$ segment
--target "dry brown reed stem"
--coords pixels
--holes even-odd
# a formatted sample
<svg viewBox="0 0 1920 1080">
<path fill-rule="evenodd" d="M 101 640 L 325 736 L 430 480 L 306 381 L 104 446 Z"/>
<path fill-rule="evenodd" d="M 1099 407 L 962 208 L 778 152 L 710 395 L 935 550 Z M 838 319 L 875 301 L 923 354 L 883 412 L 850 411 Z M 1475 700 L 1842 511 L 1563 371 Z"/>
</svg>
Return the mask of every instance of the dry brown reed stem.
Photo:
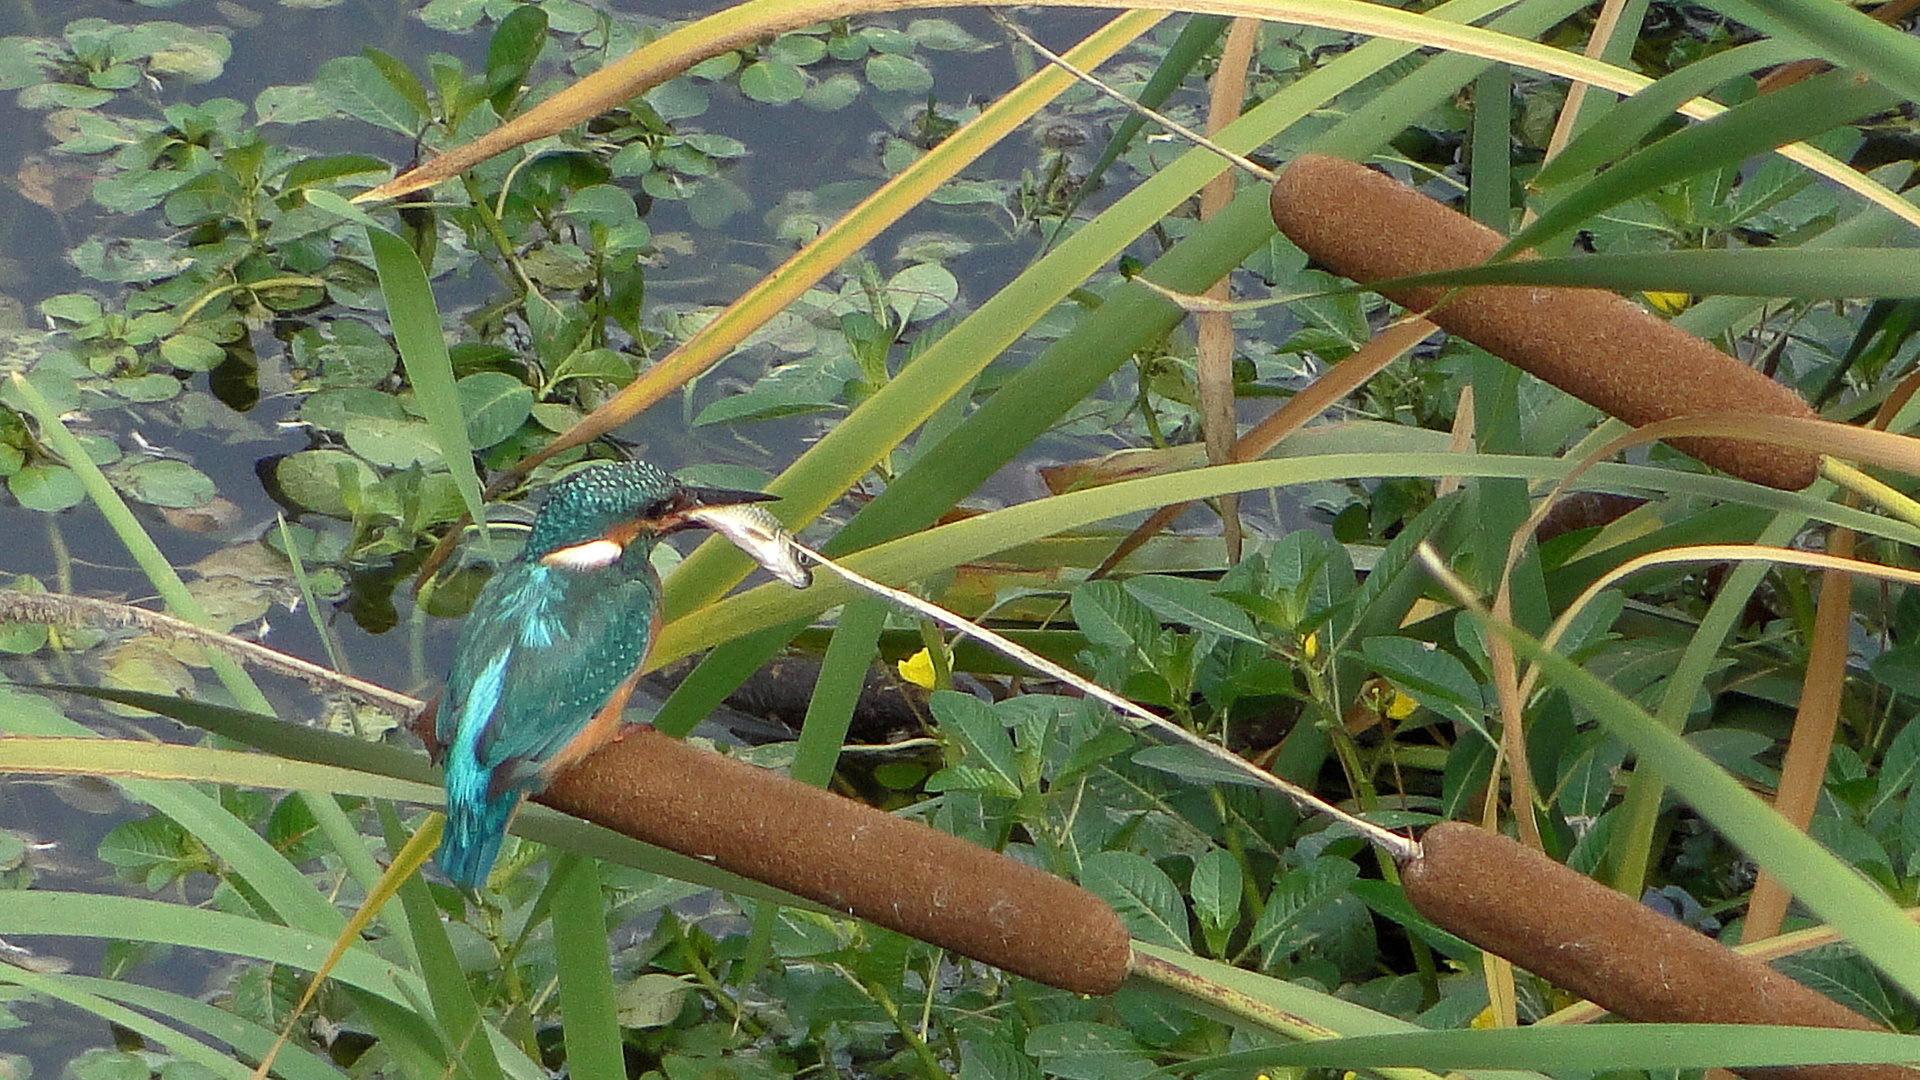
<svg viewBox="0 0 1920 1080">
<path fill-rule="evenodd" d="M 1233 457 L 1236 464 L 1255 460 L 1337 403 L 1435 330 L 1434 324 L 1416 317 L 1405 317 L 1389 325 L 1236 440 Z M 1162 507 L 1128 535 L 1090 576 L 1104 577 L 1148 540 L 1170 525 L 1191 503 L 1182 503 Z"/>
<path fill-rule="evenodd" d="M 1132 951 L 1128 932 L 1108 904 L 1081 887 L 946 833 L 666 736 L 650 728 L 638 728 L 562 773 L 537 802 L 698 859 L 1041 983 L 1079 993 L 1110 994 L 1128 974 Z"/>
<path fill-rule="evenodd" d="M 1756 1024 L 1880 1031 L 1879 1025 L 1814 990 L 1504 836 L 1461 822 L 1442 822 L 1421 837 L 1422 855 L 1402 865 L 1402 883 L 1413 906 L 1433 923 L 1625 1018 L 1647 1022 Z M 1849 1064 L 1737 1070 L 1744 1076 L 1777 1080 L 1917 1080 L 1920 1072 L 1903 1066 Z"/>
<path fill-rule="evenodd" d="M 1795 393 L 1619 296 L 1605 290 L 1522 286 L 1487 286 L 1449 290 L 1439 287 L 1388 290 L 1385 295 L 1448 330 L 1635 427 L 1672 417 L 1736 414 L 1813 418 L 1814 413 Z M 1491 259 L 1505 241 L 1498 233 L 1379 173 L 1355 163 L 1321 155 L 1301 155 L 1282 172 L 1270 197 L 1274 220 L 1281 230 L 1315 259 L 1361 284 L 1476 265 Z M 1743 479 L 1777 488 L 1798 491 L 1818 476 L 1819 454 L 1749 440 L 1693 437 L 1673 440 L 1678 448 Z"/>
<path fill-rule="evenodd" d="M 1774 810 L 1803 833 L 1808 830 L 1826 775 L 1846 680 L 1852 618 L 1852 574 L 1829 569 L 1822 573 L 1805 678 L 1782 765 L 1780 782 L 1773 804 Z M 1773 936 L 1780 931 L 1791 895 L 1772 873 L 1762 869 L 1752 891 L 1741 939 L 1744 944 Z M 1839 558 L 1853 558 L 1855 545 L 1852 530 L 1835 529 L 1830 536 L 1828 553 Z"/>
<path fill-rule="evenodd" d="M 1237 425 L 1232 368 L 1234 341 L 1232 314 L 1225 312 L 1196 313 L 1196 386 L 1202 414 L 1203 431 L 1209 464 L 1224 464 L 1233 461 Z M 1240 116 L 1245 99 L 1246 79 L 1260 24 L 1258 20 L 1242 17 L 1232 22 L 1212 84 L 1207 127 L 1209 136 L 1216 136 Z M 1232 202 L 1238 173 L 1227 169 L 1201 188 L 1199 211 L 1202 222 L 1210 219 Z M 1237 494 L 1228 493 L 1218 497 L 1229 566 L 1241 560 L 1243 541 Z M 1208 297 L 1222 301 L 1231 299 L 1231 280 L 1223 278 L 1207 292 Z"/>
</svg>

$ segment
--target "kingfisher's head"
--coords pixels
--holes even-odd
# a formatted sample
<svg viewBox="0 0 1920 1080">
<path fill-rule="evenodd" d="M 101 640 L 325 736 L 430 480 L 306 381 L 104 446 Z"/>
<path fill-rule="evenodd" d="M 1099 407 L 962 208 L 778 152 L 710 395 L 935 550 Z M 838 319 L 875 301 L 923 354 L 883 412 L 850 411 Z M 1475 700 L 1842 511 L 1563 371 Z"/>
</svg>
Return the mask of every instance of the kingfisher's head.
<svg viewBox="0 0 1920 1080">
<path fill-rule="evenodd" d="M 537 515 L 522 557 L 549 565 L 579 569 L 595 569 L 616 563 L 627 545 L 702 524 L 690 515 L 701 508 L 767 501 L 777 497 L 761 493 L 684 485 L 660 469 L 640 461 L 595 463 L 568 474 L 550 487 L 547 501 Z"/>
</svg>

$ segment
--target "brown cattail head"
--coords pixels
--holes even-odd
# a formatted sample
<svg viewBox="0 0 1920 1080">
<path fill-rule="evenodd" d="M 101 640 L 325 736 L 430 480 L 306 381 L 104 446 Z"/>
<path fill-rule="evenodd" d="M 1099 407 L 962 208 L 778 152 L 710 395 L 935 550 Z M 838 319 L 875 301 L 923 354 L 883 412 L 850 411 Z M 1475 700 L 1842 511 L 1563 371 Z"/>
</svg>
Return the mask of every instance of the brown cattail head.
<svg viewBox="0 0 1920 1080">
<path fill-rule="evenodd" d="M 1754 959 L 1745 956 L 1502 835 L 1459 822 L 1441 822 L 1421 837 L 1422 854 L 1402 867 L 1403 886 L 1412 905 L 1435 925 L 1628 1019 L 1655 1022 L 1793 1025 L 1883 1031 L 1877 1024 Z M 1917 1080 L 1920 1071 L 1893 1065 L 1821 1065 L 1739 1070 L 1747 1077 L 1774 1080 Z"/>
<path fill-rule="evenodd" d="M 1083 888 L 957 837 L 641 727 L 561 773 L 537 801 L 628 835 L 693 857 L 1053 987 L 1090 994 L 1112 994 L 1129 972 L 1130 936 L 1111 907 Z"/>
<path fill-rule="evenodd" d="M 1676 417 L 1731 413 L 1812 418 L 1815 414 L 1795 393 L 1619 296 L 1605 290 L 1525 286 L 1482 286 L 1449 291 L 1440 287 L 1390 290 L 1384 295 L 1411 310 L 1426 311 L 1430 321 L 1634 426 Z M 1282 231 L 1314 259 L 1361 284 L 1485 263 L 1505 242 L 1498 233 L 1373 170 L 1342 159 L 1310 154 L 1297 157 L 1280 175 L 1271 194 L 1272 217 Z M 1738 439 L 1701 437 L 1674 439 L 1675 446 L 1709 464 L 1756 483 L 1793 491 L 1809 486 L 1818 474 L 1817 453 Z"/>
</svg>

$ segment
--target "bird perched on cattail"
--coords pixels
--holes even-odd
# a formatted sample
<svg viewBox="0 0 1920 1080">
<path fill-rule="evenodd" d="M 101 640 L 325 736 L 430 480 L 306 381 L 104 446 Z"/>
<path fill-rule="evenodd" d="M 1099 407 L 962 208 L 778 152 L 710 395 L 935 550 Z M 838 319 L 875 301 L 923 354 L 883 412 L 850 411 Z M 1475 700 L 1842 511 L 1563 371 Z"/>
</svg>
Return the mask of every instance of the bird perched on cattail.
<svg viewBox="0 0 1920 1080">
<path fill-rule="evenodd" d="M 526 547 L 485 584 L 462 628 L 434 725 L 443 764 L 448 818 L 436 861 L 454 883 L 471 890 L 487 879 L 513 815 L 525 797 L 543 788 L 554 773 L 616 737 L 627 700 L 660 625 L 660 583 L 649 559 L 658 537 L 703 524 L 702 514 L 776 498 L 765 494 L 684 485 L 652 465 L 632 461 L 591 465 L 558 480 L 532 526 Z"/>
</svg>

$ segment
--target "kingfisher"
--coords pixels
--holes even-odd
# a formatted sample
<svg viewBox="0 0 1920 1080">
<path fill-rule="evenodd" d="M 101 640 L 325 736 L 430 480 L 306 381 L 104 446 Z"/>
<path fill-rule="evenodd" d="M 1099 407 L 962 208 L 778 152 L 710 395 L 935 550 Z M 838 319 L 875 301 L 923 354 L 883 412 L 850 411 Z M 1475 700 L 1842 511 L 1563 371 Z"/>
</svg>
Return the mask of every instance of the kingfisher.
<svg viewBox="0 0 1920 1080">
<path fill-rule="evenodd" d="M 554 774 L 617 736 L 626 703 L 660 625 L 661 585 L 649 558 L 659 537 L 728 517 L 724 510 L 778 498 L 768 494 L 685 485 L 645 462 L 623 461 L 585 466 L 556 482 L 534 521 L 525 548 L 485 584 L 460 632 L 434 729 L 443 762 L 448 821 L 435 859 L 450 879 L 470 892 L 487 879 L 513 815 L 526 797 L 542 789 Z"/>
</svg>

